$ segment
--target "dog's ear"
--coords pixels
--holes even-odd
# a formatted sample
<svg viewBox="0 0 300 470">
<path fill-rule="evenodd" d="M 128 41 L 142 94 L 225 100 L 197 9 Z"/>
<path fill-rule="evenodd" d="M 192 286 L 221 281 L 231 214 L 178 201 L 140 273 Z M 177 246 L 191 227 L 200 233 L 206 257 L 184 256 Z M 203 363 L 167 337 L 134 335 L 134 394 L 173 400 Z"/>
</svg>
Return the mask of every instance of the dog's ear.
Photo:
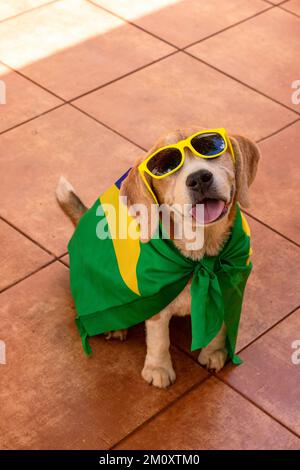
<svg viewBox="0 0 300 470">
<path fill-rule="evenodd" d="M 140 227 L 140 238 L 141 242 L 145 243 L 149 241 L 153 235 L 158 225 L 159 218 L 158 215 L 158 207 L 153 198 L 149 190 L 143 181 L 138 168 L 140 161 L 138 161 L 133 167 L 126 178 L 121 185 L 120 196 L 127 198 L 127 205 L 130 215 L 136 219 Z M 151 177 L 145 173 L 145 177 L 152 190 Z"/>
<path fill-rule="evenodd" d="M 237 199 L 244 208 L 249 207 L 250 204 L 249 199 L 249 188 L 255 178 L 257 170 L 258 163 L 260 156 L 260 151 L 255 143 L 246 137 L 237 135 L 234 135 L 230 137 L 235 157 L 236 171 L 236 189 Z"/>
</svg>

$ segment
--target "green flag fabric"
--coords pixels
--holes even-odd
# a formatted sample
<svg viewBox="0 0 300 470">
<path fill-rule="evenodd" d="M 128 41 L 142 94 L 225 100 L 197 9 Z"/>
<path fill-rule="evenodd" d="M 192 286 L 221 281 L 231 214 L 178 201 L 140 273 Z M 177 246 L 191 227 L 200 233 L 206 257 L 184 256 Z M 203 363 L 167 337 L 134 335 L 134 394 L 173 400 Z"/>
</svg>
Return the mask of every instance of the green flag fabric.
<svg viewBox="0 0 300 470">
<path fill-rule="evenodd" d="M 88 337 L 115 330 L 124 329 L 140 323 L 158 313 L 180 294 L 191 278 L 191 300 L 192 350 L 207 346 L 220 330 L 224 321 L 227 329 L 227 347 L 231 360 L 237 364 L 241 362 L 235 354 L 235 349 L 245 285 L 252 267 L 250 260 L 250 231 L 245 218 L 237 204 L 234 224 L 229 238 L 222 250 L 217 256 L 206 256 L 199 261 L 194 261 L 182 255 L 171 241 L 162 237 L 162 226 L 149 242 L 141 243 L 138 238 L 125 237 L 120 238 L 112 236 L 110 217 L 103 208 L 109 202 L 115 209 L 115 215 L 119 216 L 120 212 L 131 221 L 126 208 L 119 200 L 119 188 L 126 174 L 97 200 L 81 219 L 69 243 L 71 288 L 77 311 L 76 322 L 81 336 L 84 349 L 87 354 L 91 353 Z M 100 239 L 98 231 L 99 222 L 102 226 L 107 225 L 108 237 Z"/>
</svg>

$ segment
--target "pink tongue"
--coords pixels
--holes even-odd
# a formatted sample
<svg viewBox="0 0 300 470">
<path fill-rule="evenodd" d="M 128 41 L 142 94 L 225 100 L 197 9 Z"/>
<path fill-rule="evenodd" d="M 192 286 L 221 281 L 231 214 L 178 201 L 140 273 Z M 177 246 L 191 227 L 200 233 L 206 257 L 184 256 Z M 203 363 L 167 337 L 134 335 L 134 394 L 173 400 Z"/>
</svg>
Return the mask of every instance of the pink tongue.
<svg viewBox="0 0 300 470">
<path fill-rule="evenodd" d="M 225 202 L 221 200 L 211 199 L 206 199 L 203 204 L 204 204 L 204 223 L 206 224 L 210 223 L 214 221 L 219 218 L 221 214 L 225 207 Z M 200 223 L 203 223 L 203 220 L 198 220 L 197 214 L 196 207 L 192 207 L 192 214 L 195 219 Z M 203 211 L 198 211 L 201 212 Z"/>
</svg>

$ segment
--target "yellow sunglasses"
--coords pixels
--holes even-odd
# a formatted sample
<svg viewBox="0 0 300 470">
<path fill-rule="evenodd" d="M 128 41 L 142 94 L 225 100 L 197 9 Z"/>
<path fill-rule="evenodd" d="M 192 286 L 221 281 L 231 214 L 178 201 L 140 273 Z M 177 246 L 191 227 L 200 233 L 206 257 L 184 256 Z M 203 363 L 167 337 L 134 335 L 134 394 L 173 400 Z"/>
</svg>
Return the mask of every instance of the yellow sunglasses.
<svg viewBox="0 0 300 470">
<path fill-rule="evenodd" d="M 223 128 L 218 128 L 201 131 L 194 134 L 185 139 L 173 144 L 162 147 L 149 156 L 140 164 L 138 168 L 142 178 L 146 186 L 157 204 L 157 200 L 145 176 L 146 173 L 155 179 L 162 179 L 172 174 L 180 169 L 184 163 L 185 159 L 184 148 L 190 149 L 192 153 L 198 157 L 207 159 L 211 158 L 215 158 L 225 153 L 228 148 L 235 164 L 235 158 L 231 142 L 225 129 Z"/>
</svg>

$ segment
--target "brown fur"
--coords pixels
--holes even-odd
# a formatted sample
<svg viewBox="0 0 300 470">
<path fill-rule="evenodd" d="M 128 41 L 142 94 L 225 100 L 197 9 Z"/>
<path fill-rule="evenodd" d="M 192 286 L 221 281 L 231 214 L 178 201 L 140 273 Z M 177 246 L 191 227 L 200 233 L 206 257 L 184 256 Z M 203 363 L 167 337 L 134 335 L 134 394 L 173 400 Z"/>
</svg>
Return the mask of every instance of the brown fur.
<svg viewBox="0 0 300 470">
<path fill-rule="evenodd" d="M 250 206 L 249 195 L 249 188 L 253 181 L 256 175 L 260 153 L 258 148 L 251 140 L 243 136 L 235 135 L 231 136 L 231 140 L 236 160 L 236 171 L 237 193 L 237 200 L 240 202 L 241 206 L 246 208 Z"/>
<path fill-rule="evenodd" d="M 202 249 L 196 252 L 192 252 L 185 249 L 186 240 L 174 240 L 175 246 L 186 256 L 198 259 L 205 255 L 216 255 L 221 249 L 229 235 L 234 218 L 234 207 L 237 200 L 244 207 L 248 207 L 249 203 L 249 199 L 248 190 L 255 177 L 260 154 L 256 145 L 249 139 L 243 136 L 233 135 L 231 139 L 236 160 L 236 164 L 234 168 L 235 175 L 234 194 L 230 210 L 227 216 L 214 225 L 205 227 L 204 238 L 204 245 Z M 142 180 L 138 170 L 138 165 L 145 159 L 145 155 L 137 160 L 128 176 L 121 187 L 121 195 L 127 196 L 129 206 L 138 203 L 146 205 L 149 212 L 153 199 Z M 147 179 L 159 202 L 169 204 L 174 201 L 169 201 L 167 196 L 171 183 L 175 181 L 176 173 L 170 177 L 159 180 L 152 179 L 149 175 L 146 175 Z M 161 138 L 157 142 L 151 149 L 148 154 L 149 155 L 159 148 L 163 146 L 178 142 L 201 129 L 201 127 L 191 127 L 172 132 Z M 211 160 L 210 164 L 214 165 L 216 163 Z M 155 228 L 156 227 L 152 227 L 152 234 Z"/>
<path fill-rule="evenodd" d="M 87 209 L 86 207 L 80 199 L 75 193 L 74 189 L 71 185 L 65 178 L 61 177 L 56 191 L 56 197 L 58 202 L 63 210 L 66 214 L 71 220 L 76 227 L 81 217 L 83 216 Z"/>
<path fill-rule="evenodd" d="M 228 237 L 234 220 L 235 208 L 237 200 L 244 208 L 249 206 L 249 188 L 255 177 L 260 154 L 256 145 L 246 137 L 234 135 L 231 139 L 236 161 L 235 165 L 227 152 L 219 158 L 208 160 L 195 158 L 189 149 L 185 149 L 186 161 L 179 171 L 161 180 L 153 179 L 147 175 L 147 179 L 160 204 L 166 204 L 170 206 L 175 202 L 186 204 L 192 196 L 187 190 L 185 182 L 186 175 L 200 165 L 213 172 L 218 182 L 219 198 L 225 200 L 228 211 L 221 219 L 204 227 L 204 244 L 201 249 L 195 250 L 187 249 L 187 239 L 173 240 L 178 249 L 186 256 L 196 260 L 206 255 L 213 256 L 219 253 Z M 190 292 L 190 281 L 183 291 L 163 310 L 146 322 L 147 353 L 142 375 L 147 382 L 159 387 L 164 388 L 174 382 L 176 377 L 169 350 L 170 343 L 169 336 L 169 320 L 174 315 L 186 316 L 190 314 L 191 297 Z M 137 167 L 146 156 L 142 156 L 134 165 L 128 176 L 122 184 L 120 194 L 126 196 L 129 209 L 135 204 L 142 204 L 146 206 L 149 213 L 154 202 L 152 196 L 142 180 Z M 209 369 L 218 371 L 224 366 L 227 356 L 225 344 L 226 334 L 226 329 L 223 323 L 221 330 L 208 346 L 202 349 L 197 360 Z M 86 208 L 74 192 L 72 187 L 66 180 L 61 179 L 57 191 L 57 198 L 61 206 L 76 225 Z M 150 151 L 148 155 L 163 146 L 177 142 L 202 129 L 199 127 L 192 127 L 170 133 L 160 139 Z M 107 339 L 117 337 L 123 340 L 126 336 L 126 330 L 107 333 Z M 154 224 L 148 232 L 148 237 L 140 241 L 146 242 L 152 234 L 159 219 L 157 217 Z M 144 223 L 142 214 L 137 216 L 140 224 Z"/>
</svg>

